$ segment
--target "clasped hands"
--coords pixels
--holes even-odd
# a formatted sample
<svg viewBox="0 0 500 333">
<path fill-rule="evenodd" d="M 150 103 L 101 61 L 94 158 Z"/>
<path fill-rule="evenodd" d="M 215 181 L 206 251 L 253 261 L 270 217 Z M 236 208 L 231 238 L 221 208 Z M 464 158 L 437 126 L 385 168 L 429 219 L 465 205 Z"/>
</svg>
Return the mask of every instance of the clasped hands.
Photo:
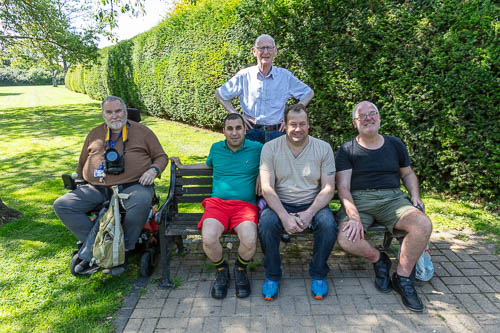
<svg viewBox="0 0 500 333">
<path fill-rule="evenodd" d="M 301 232 L 308 228 L 311 224 L 313 216 L 312 214 L 306 211 L 303 211 L 298 213 L 288 213 L 285 219 L 282 220 L 283 226 L 285 230 L 288 234 L 292 234 L 296 233 Z"/>
</svg>

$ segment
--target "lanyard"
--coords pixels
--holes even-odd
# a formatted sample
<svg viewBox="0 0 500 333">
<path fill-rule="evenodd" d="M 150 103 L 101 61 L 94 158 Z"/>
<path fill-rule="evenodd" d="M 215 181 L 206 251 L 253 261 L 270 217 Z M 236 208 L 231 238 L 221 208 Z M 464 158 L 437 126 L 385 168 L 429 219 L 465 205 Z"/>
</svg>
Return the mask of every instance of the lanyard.
<svg viewBox="0 0 500 333">
<path fill-rule="evenodd" d="M 122 134 L 123 131 L 121 131 L 115 141 L 114 141 L 110 138 L 112 137 L 111 130 L 112 129 L 109 129 L 109 147 L 112 149 L 118 140 L 121 138 Z"/>
</svg>

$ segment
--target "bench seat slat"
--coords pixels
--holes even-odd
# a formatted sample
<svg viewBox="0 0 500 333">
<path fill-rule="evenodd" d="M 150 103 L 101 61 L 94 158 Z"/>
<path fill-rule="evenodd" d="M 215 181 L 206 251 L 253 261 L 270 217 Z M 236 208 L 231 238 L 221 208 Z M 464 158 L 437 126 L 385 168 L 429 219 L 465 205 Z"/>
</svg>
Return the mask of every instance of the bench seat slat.
<svg viewBox="0 0 500 333">
<path fill-rule="evenodd" d="M 173 216 L 172 220 L 181 222 L 183 221 L 200 220 L 203 214 L 201 213 L 177 213 Z"/>
<path fill-rule="evenodd" d="M 166 234 L 168 236 L 173 236 L 182 235 L 180 236 L 189 235 L 199 235 L 200 233 L 200 231 L 196 228 L 198 227 L 190 227 L 184 228 L 177 226 L 167 229 Z"/>
<path fill-rule="evenodd" d="M 202 202 L 205 198 L 209 198 L 210 196 L 210 194 L 206 194 L 208 195 L 201 195 L 185 196 L 181 196 L 177 197 L 177 202 L 180 203 L 198 203 Z"/>
</svg>

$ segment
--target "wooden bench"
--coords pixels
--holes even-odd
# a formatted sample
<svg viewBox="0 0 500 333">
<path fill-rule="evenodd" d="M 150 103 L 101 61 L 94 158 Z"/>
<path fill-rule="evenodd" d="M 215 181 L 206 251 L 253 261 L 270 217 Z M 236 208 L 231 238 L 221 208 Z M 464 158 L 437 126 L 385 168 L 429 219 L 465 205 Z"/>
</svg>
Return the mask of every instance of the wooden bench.
<svg viewBox="0 0 500 333">
<path fill-rule="evenodd" d="M 157 212 L 156 217 L 157 223 L 160 223 L 160 241 L 162 268 L 162 280 L 159 287 L 166 288 L 173 288 L 173 284 L 170 276 L 170 264 L 172 251 L 175 245 L 180 253 L 184 252 L 183 243 L 183 237 L 190 235 L 200 235 L 197 225 L 203 214 L 201 213 L 179 213 L 179 204 L 200 203 L 212 193 L 212 169 L 178 169 L 174 162 L 171 163 L 171 175 L 169 191 L 167 199 Z M 378 249 L 385 250 L 389 248 L 394 237 L 401 241 L 405 233 L 397 232 L 394 235 L 386 230 L 384 226 L 375 224 L 368 229 L 368 232 L 384 232 L 383 244 Z"/>
</svg>

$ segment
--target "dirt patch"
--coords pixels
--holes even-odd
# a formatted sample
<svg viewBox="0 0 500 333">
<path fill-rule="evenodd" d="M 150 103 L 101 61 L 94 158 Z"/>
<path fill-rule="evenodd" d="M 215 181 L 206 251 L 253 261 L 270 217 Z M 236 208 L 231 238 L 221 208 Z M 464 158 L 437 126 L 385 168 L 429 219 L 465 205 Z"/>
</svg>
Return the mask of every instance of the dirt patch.
<svg viewBox="0 0 500 333">
<path fill-rule="evenodd" d="M 18 211 L 10 208 L 5 205 L 0 198 L 0 225 L 6 224 L 8 223 L 12 220 L 19 218 L 22 214 Z"/>
</svg>

